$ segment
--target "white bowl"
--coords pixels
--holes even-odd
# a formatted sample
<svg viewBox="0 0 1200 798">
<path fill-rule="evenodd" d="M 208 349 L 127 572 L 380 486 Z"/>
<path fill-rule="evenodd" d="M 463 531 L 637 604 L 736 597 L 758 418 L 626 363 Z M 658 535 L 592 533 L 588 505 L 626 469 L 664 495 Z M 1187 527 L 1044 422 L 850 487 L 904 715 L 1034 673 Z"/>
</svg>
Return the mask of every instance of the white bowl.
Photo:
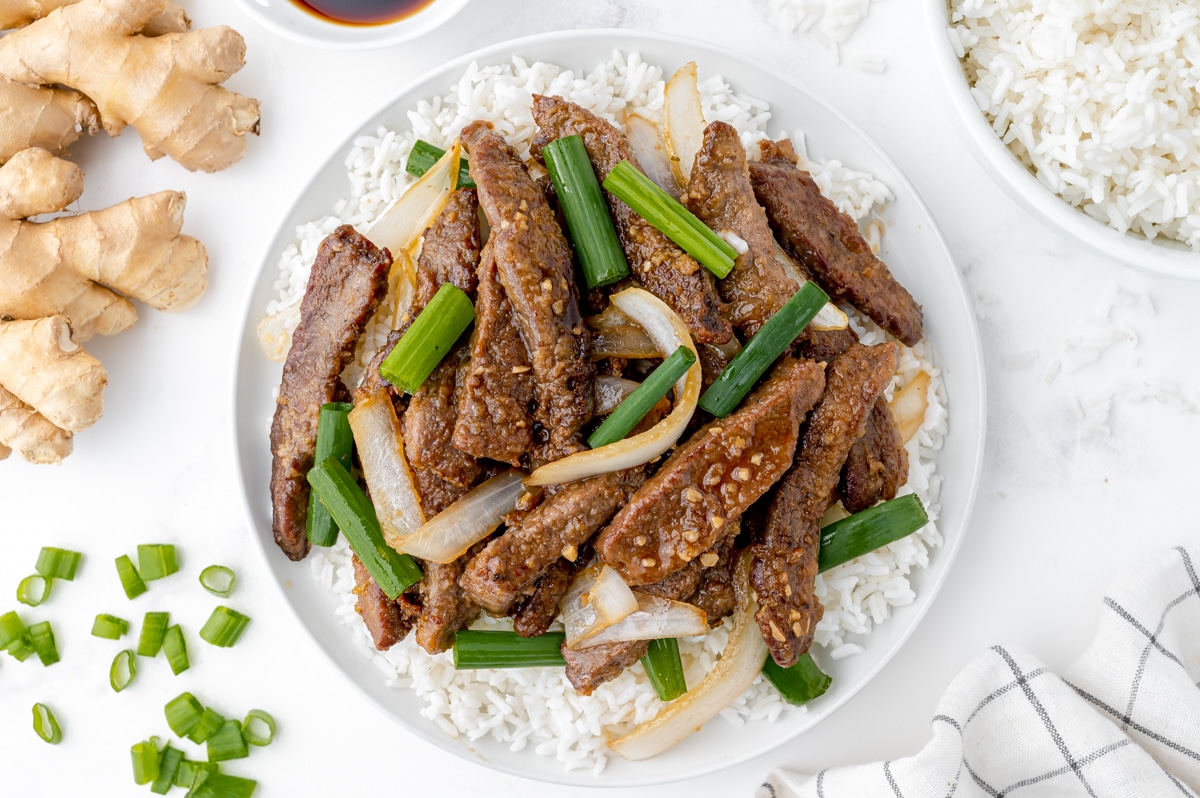
<svg viewBox="0 0 1200 798">
<path fill-rule="evenodd" d="M 1041 183 L 998 137 L 970 93 L 970 87 L 960 60 L 954 50 L 948 35 L 949 17 L 947 0 L 924 0 L 925 12 L 936 65 L 941 74 L 957 128 L 981 166 L 998 184 L 1042 222 L 1069 235 L 1096 252 L 1145 271 L 1185 279 L 1200 280 L 1200 254 L 1179 242 L 1161 238 L 1150 240 L 1137 233 L 1123 233 L 1093 218 L 1063 199 Z"/>
<path fill-rule="evenodd" d="M 412 40 L 427 34 L 446 23 L 466 6 L 469 0 L 434 0 L 415 14 L 390 23 L 365 25 L 344 24 L 325 19 L 300 7 L 291 0 L 235 0 L 245 11 L 274 33 L 304 44 L 330 49 L 353 50 L 378 49 Z"/>
</svg>

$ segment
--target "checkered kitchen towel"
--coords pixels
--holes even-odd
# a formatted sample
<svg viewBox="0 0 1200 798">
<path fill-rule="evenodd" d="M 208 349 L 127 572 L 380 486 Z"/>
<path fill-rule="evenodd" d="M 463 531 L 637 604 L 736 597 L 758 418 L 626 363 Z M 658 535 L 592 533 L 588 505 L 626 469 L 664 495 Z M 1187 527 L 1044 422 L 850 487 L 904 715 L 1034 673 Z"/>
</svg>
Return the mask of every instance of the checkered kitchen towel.
<svg viewBox="0 0 1200 798">
<path fill-rule="evenodd" d="M 758 798 L 928 798 L 980 796 L 1023 798 L 1083 796 L 1122 798 L 1200 795 L 1200 547 L 1181 547 L 1168 551 L 1114 583 L 1104 601 L 1104 611 L 1094 642 L 1063 679 L 1049 671 L 1029 652 L 997 646 L 974 660 L 950 684 L 933 719 L 933 740 L 914 757 L 827 770 L 812 776 L 781 770 L 773 772 L 757 793 Z"/>
</svg>

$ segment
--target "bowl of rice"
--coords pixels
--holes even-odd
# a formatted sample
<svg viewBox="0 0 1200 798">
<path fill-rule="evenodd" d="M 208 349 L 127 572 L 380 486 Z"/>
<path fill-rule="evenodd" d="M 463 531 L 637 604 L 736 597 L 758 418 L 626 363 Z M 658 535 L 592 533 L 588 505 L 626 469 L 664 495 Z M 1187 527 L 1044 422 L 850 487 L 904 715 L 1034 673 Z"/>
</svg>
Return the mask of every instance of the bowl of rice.
<svg viewBox="0 0 1200 798">
<path fill-rule="evenodd" d="M 1032 0 L 926 0 L 926 11 L 937 61 L 959 131 L 982 166 L 1004 189 L 1039 218 L 1096 251 L 1147 272 L 1200 280 L 1200 140 L 1195 131 L 1200 112 L 1200 6 L 1166 0 L 1039 2 Z"/>
</svg>

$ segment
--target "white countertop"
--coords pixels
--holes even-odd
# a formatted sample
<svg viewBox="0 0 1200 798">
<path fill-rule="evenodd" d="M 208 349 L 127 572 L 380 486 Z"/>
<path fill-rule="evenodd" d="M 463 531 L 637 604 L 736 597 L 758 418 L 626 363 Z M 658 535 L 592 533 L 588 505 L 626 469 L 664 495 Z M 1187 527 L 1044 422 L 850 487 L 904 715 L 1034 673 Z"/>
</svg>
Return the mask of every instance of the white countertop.
<svg viewBox="0 0 1200 798">
<path fill-rule="evenodd" d="M 87 552 L 80 579 L 58 584 L 50 602 L 22 616 L 53 621 L 64 661 L 50 669 L 0 656 L 0 763 L 7 795 L 149 794 L 131 783 L 128 746 L 164 729 L 161 706 L 184 688 L 230 713 L 263 707 L 280 721 L 276 744 L 227 769 L 260 780 L 260 796 L 418 794 L 551 796 L 566 790 L 486 771 L 418 740 L 391 722 L 343 682 L 285 608 L 250 540 L 236 481 L 230 412 L 232 361 L 243 302 L 265 245 L 309 176 L 343 137 L 412 78 L 448 59 L 491 43 L 532 33 L 579 27 L 627 27 L 666 31 L 728 46 L 787 72 L 844 111 L 880 143 L 923 194 L 979 300 L 989 391 L 988 451 L 974 517 L 944 589 L 918 630 L 879 677 L 823 724 L 775 752 L 701 781 L 630 791 L 631 795 L 745 794 L 775 765 L 807 769 L 910 754 L 925 744 L 940 691 L 962 666 L 990 644 L 1002 642 L 1034 650 L 1052 669 L 1064 670 L 1089 641 L 1108 581 L 1149 552 L 1199 537 L 1189 502 L 1194 495 L 1200 416 L 1156 403 L 1115 400 L 1109 438 L 1086 432 L 1072 403 L 1112 390 L 1119 383 L 1172 383 L 1194 403 L 1200 402 L 1200 351 L 1193 342 L 1200 284 L 1147 277 L 1092 255 L 1032 219 L 984 176 L 947 119 L 916 3 L 879 2 L 843 52 L 882 52 L 889 66 L 881 76 L 834 64 L 829 53 L 807 36 L 782 33 L 769 21 L 767 0 L 594 0 L 588 3 L 476 0 L 452 24 L 421 41 L 370 54 L 314 51 L 279 39 L 243 15 L 232 2 L 184 2 L 198 26 L 231 24 L 248 40 L 248 66 L 227 85 L 262 100 L 263 132 L 242 163 L 218 175 L 191 175 L 170 161 L 147 162 L 133 131 L 114 141 L 101 137 L 74 148 L 88 178 L 81 209 L 102 207 L 136 193 L 179 187 L 189 194 L 185 231 L 202 239 L 210 253 L 210 287 L 198 307 L 175 317 L 140 308 L 141 322 L 124 335 L 87 344 L 109 369 L 105 417 L 76 438 L 76 451 L 61 467 L 33 467 L 14 458 L 0 466 L 0 613 L 16 606 L 13 590 L 32 569 L 40 545 L 58 545 Z M 194 634 L 216 602 L 195 584 L 201 567 L 222 562 L 237 569 L 241 585 L 229 603 L 255 618 L 242 643 L 228 651 L 193 643 L 191 672 L 174 678 L 163 661 L 144 662 L 135 686 L 118 696 L 109 689 L 107 671 L 118 645 L 88 635 L 94 614 L 106 611 L 136 622 L 149 609 L 168 609 Z M 1066 338 L 1087 329 L 1083 318 L 1116 283 L 1151 295 L 1157 317 L 1118 310 L 1139 344 L 1117 346 L 1092 366 L 1047 384 L 1042 375 Z M 140 542 L 179 542 L 185 571 L 132 603 L 122 596 L 110 562 Z M 51 704 L 63 725 L 65 741 L 52 749 L 32 735 L 30 707 L 36 700 Z M 1039 357 L 1029 368 L 1005 368 L 1005 358 L 1035 349 Z"/>
</svg>

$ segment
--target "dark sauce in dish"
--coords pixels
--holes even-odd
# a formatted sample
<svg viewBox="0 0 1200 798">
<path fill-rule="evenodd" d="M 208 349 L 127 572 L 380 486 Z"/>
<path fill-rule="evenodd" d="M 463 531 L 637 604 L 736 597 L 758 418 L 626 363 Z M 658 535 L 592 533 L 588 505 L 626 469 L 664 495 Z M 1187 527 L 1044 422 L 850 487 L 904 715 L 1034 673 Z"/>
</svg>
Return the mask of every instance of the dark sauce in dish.
<svg viewBox="0 0 1200 798">
<path fill-rule="evenodd" d="M 350 25 L 371 25 L 391 23 L 411 16 L 431 5 L 434 0 L 291 0 L 295 5 L 325 20 Z"/>
</svg>

